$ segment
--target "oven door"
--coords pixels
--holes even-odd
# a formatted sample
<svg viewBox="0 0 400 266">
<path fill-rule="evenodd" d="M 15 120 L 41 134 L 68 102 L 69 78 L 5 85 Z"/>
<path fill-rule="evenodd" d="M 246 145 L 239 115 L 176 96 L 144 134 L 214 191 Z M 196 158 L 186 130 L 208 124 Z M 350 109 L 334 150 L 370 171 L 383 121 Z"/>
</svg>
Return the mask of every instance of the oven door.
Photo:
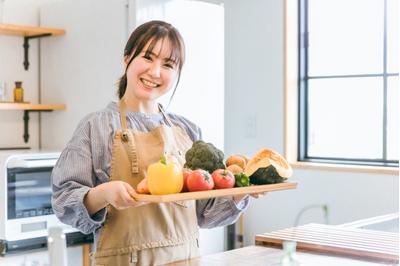
<svg viewBox="0 0 400 266">
<path fill-rule="evenodd" d="M 7 211 L 7 216 L 8 220 L 32 217 L 47 215 L 53 214 L 51 203 L 52 188 L 51 187 L 51 174 L 53 167 L 49 166 L 50 167 L 28 168 L 11 168 L 7 169 L 7 192 L 8 196 Z"/>
<path fill-rule="evenodd" d="M 32 239 L 40 237 L 46 237 L 48 228 L 55 226 L 63 227 L 65 233 L 77 231 L 69 226 L 61 223 L 53 213 L 51 202 L 52 193 L 51 184 L 51 173 L 54 166 L 42 166 L 40 167 L 30 167 L 26 168 L 20 167 L 7 168 L 7 219 L 5 227 L 5 241 L 12 241 Z"/>
</svg>

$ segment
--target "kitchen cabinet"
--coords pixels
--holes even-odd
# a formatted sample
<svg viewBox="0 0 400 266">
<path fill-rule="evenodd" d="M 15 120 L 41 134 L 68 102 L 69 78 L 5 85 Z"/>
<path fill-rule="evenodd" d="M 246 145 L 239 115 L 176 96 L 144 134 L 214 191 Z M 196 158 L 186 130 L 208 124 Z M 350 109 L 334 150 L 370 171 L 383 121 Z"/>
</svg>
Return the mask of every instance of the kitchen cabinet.
<svg viewBox="0 0 400 266">
<path fill-rule="evenodd" d="M 59 36 L 65 34 L 65 29 L 55 28 L 41 27 L 21 25 L 7 24 L 0 24 L 0 35 L 20 36 L 24 38 L 23 49 L 24 47 L 24 62 L 23 62 L 25 70 L 28 70 L 29 66 L 29 40 L 35 38 L 39 38 L 51 36 Z M 24 119 L 24 134 L 23 136 L 25 144 L 29 139 L 29 112 L 49 112 L 55 110 L 61 110 L 65 109 L 65 105 L 61 104 L 36 104 L 24 103 L 4 102 L 0 102 L 0 110 L 23 110 L 24 112 L 23 121 Z"/>
</svg>

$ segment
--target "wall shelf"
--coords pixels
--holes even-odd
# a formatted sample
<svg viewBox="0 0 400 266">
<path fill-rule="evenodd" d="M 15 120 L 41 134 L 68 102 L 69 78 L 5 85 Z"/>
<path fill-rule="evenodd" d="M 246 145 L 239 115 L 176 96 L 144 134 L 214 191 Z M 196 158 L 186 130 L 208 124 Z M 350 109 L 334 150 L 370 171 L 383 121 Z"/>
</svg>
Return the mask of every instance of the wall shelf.
<svg viewBox="0 0 400 266">
<path fill-rule="evenodd" d="M 38 104 L 24 103 L 4 102 L 0 102 L 0 110 L 17 110 L 38 111 L 47 111 L 60 110 L 64 110 L 66 105 L 62 104 Z"/>
<path fill-rule="evenodd" d="M 0 34 L 5 35 L 12 35 L 17 36 L 30 37 L 45 34 L 49 34 L 52 36 L 57 36 L 64 35 L 66 30 L 59 28 L 37 27 L 33 26 L 18 25 L 12 24 L 0 24 Z"/>
<path fill-rule="evenodd" d="M 0 24 L 0 34 L 5 35 L 18 36 L 22 36 L 24 39 L 24 45 L 23 43 L 24 51 L 24 62 L 23 62 L 25 70 L 28 70 L 29 66 L 29 54 L 28 56 L 29 48 L 29 40 L 31 39 L 44 37 L 65 35 L 65 30 L 60 28 L 56 28 L 40 27 L 20 25 L 10 24 Z"/>
<path fill-rule="evenodd" d="M 29 112 L 50 112 L 54 110 L 64 110 L 66 105 L 62 104 L 38 104 L 24 103 L 4 102 L 0 102 L 0 110 L 23 110 L 24 112 L 23 121 L 24 119 L 24 132 L 23 139 L 24 137 L 24 142 L 27 143 L 29 139 Z"/>
</svg>

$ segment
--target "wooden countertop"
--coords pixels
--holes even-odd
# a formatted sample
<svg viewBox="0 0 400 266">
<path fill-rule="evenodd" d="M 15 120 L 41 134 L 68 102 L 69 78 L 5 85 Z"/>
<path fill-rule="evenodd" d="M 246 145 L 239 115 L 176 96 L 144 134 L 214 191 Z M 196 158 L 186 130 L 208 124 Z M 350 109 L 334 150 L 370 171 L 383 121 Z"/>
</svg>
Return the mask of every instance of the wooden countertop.
<svg viewBox="0 0 400 266">
<path fill-rule="evenodd" d="M 253 266 L 268 265 L 279 266 L 283 251 L 280 249 L 261 246 L 248 246 L 246 247 L 224 252 L 203 256 L 189 260 L 174 262 L 176 263 L 166 264 L 169 266 L 229 266 L 235 265 L 244 266 Z M 388 264 L 366 261 L 354 259 L 335 256 L 331 256 L 307 252 L 297 252 L 297 255 L 303 266 L 322 266 L 320 265 L 328 266 L 369 266 L 392 265 L 399 265 L 397 264 Z"/>
</svg>

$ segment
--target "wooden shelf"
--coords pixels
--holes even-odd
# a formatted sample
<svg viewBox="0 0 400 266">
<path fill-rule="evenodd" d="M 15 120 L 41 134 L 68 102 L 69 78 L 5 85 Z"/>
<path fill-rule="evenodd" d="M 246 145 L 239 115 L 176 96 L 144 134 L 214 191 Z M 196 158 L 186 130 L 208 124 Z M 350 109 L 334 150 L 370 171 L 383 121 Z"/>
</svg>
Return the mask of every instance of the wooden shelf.
<svg viewBox="0 0 400 266">
<path fill-rule="evenodd" d="M 22 25 L 8 24 L 0 24 L 0 34 L 7 35 L 22 36 L 27 37 L 41 35 L 45 34 L 46 35 L 58 36 L 66 34 L 64 29 L 56 28 L 41 27 L 29 26 Z"/>
<path fill-rule="evenodd" d="M 0 110 L 17 110 L 38 111 L 45 111 L 60 110 L 64 110 L 66 105 L 62 104 L 40 104 L 22 103 L 4 102 L 0 102 Z"/>
<path fill-rule="evenodd" d="M 29 40 L 39 38 L 52 36 L 56 36 L 65 35 L 65 29 L 55 28 L 41 27 L 21 25 L 9 24 L 0 24 L 0 34 L 6 35 L 17 36 L 21 36 L 24 40 L 23 44 L 24 52 L 24 61 L 23 63 L 25 71 L 29 69 Z"/>
<path fill-rule="evenodd" d="M 66 105 L 62 104 L 38 104 L 24 103 L 4 102 L 0 102 L 0 110 L 23 110 L 24 112 L 23 121 L 24 119 L 24 132 L 23 139 L 24 137 L 24 142 L 27 143 L 29 139 L 29 113 L 32 112 L 50 112 L 54 110 L 64 110 Z"/>
</svg>

